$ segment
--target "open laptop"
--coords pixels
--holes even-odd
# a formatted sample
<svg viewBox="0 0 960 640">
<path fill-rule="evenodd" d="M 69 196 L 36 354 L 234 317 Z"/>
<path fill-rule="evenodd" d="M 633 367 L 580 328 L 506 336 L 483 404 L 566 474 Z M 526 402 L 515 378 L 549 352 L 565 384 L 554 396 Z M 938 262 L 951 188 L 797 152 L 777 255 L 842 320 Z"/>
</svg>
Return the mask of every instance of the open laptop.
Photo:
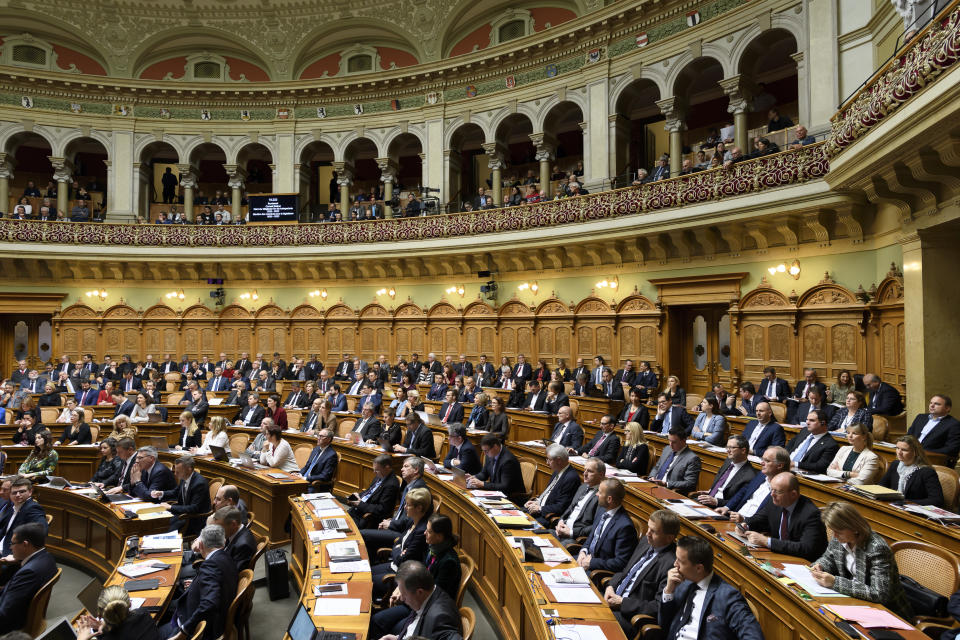
<svg viewBox="0 0 960 640">
<path fill-rule="evenodd" d="M 248 454 L 244 452 L 240 454 L 239 459 L 239 466 L 250 469 L 256 469 L 256 464 L 252 457 Z"/>
<path fill-rule="evenodd" d="M 148 440 L 150 445 L 157 449 L 158 452 L 162 451 L 169 452 L 170 450 L 169 444 L 166 437 L 160 436 L 152 436 L 148 438 Z"/>
<path fill-rule="evenodd" d="M 309 611 L 302 602 L 298 608 L 296 613 L 287 629 L 287 633 L 292 640 L 317 640 L 321 630 L 316 628 Z"/>
<path fill-rule="evenodd" d="M 48 625 L 46 630 L 42 635 L 37 636 L 36 640 L 75 640 L 77 636 L 76 632 L 68 619 L 65 617 L 60 619 L 54 624 Z"/>
<path fill-rule="evenodd" d="M 69 488 L 73 486 L 69 481 L 62 477 L 56 476 L 48 476 L 48 485 L 55 488 Z"/>
<path fill-rule="evenodd" d="M 77 594 L 77 598 L 89 614 L 95 616 L 98 614 L 99 604 L 98 602 L 103 586 L 100 580 L 94 578 Z"/>
<path fill-rule="evenodd" d="M 134 498 L 124 493 L 112 494 L 106 494 L 103 489 L 93 484 L 99 494 L 99 498 L 104 502 L 115 502 L 130 501 Z"/>
<path fill-rule="evenodd" d="M 424 411 L 418 411 L 417 414 L 422 420 L 426 424 L 430 426 L 444 426 L 439 415 L 435 414 L 428 413 Z"/>
<path fill-rule="evenodd" d="M 214 459 L 215 460 L 220 462 L 229 463 L 230 457 L 228 451 L 224 448 L 219 446 L 213 445 L 209 447 Z"/>
</svg>

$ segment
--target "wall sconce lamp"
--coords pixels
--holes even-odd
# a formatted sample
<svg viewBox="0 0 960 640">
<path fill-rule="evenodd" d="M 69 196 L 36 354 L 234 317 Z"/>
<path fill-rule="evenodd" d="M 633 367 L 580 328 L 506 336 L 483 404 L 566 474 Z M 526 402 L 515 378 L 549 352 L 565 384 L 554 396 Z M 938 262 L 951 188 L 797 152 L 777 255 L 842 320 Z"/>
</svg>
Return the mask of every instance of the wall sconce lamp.
<svg viewBox="0 0 960 640">
<path fill-rule="evenodd" d="M 446 289 L 446 293 L 449 294 L 457 293 L 461 297 L 463 297 L 465 292 L 464 286 L 462 285 L 455 285 L 450 287 Z"/>
<path fill-rule="evenodd" d="M 603 288 L 608 288 L 614 290 L 618 289 L 619 284 L 618 279 L 619 278 L 615 277 L 610 279 L 604 279 L 597 283 L 596 284 L 596 288 L 602 289 Z"/>
<path fill-rule="evenodd" d="M 375 294 L 379 296 L 384 295 L 388 295 L 391 299 L 395 299 L 396 293 L 394 286 L 387 288 L 383 288 L 379 289 Z"/>
<path fill-rule="evenodd" d="M 799 260 L 795 259 L 789 267 L 784 263 L 774 266 L 768 268 L 768 272 L 772 275 L 781 274 L 787 275 L 796 280 L 799 279 L 801 271 Z"/>
<path fill-rule="evenodd" d="M 539 286 L 537 282 L 533 281 L 534 282 L 524 282 L 518 286 L 518 290 L 530 290 L 536 296 L 539 290 Z"/>
<path fill-rule="evenodd" d="M 181 301 L 185 299 L 185 295 L 182 289 L 177 291 L 171 291 L 164 296 L 168 299 L 177 299 L 181 300 Z"/>
<path fill-rule="evenodd" d="M 250 300 L 255 301 L 259 299 L 259 295 L 256 289 L 251 292 L 245 292 L 238 297 L 243 300 Z"/>
<path fill-rule="evenodd" d="M 90 291 L 86 292 L 86 297 L 96 298 L 102 301 L 106 299 L 108 295 L 108 291 L 101 289 L 97 289 Z"/>
<path fill-rule="evenodd" d="M 314 297 L 319 297 L 324 300 L 329 296 L 325 288 L 323 289 L 317 289 L 313 291 L 309 292 L 309 297 L 313 298 Z"/>
</svg>

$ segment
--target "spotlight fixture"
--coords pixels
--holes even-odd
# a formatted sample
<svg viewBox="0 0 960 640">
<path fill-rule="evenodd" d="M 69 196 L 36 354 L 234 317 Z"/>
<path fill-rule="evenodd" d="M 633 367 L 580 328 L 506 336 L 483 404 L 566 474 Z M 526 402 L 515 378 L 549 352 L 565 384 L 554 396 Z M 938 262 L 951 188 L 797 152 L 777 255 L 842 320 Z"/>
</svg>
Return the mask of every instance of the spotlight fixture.
<svg viewBox="0 0 960 640">
<path fill-rule="evenodd" d="M 181 301 L 185 299 L 185 295 L 182 289 L 181 290 L 168 292 L 165 296 L 168 299 L 177 299 L 181 300 Z"/>
<path fill-rule="evenodd" d="M 771 275 L 782 274 L 787 275 L 795 280 L 799 279 L 801 271 L 799 260 L 795 259 L 789 267 L 784 263 L 769 267 L 768 271 Z"/>
<path fill-rule="evenodd" d="M 607 279 L 605 278 L 596 284 L 596 288 L 602 289 L 604 288 L 608 288 L 613 290 L 617 289 L 619 285 L 618 278 L 614 277 L 615 278 Z"/>
<path fill-rule="evenodd" d="M 106 299 L 108 295 L 107 291 L 102 289 L 97 289 L 90 291 L 86 292 L 86 296 L 92 298 L 96 298 L 102 301 Z"/>
<path fill-rule="evenodd" d="M 248 300 L 255 301 L 259 299 L 259 295 L 256 289 L 251 292 L 245 292 L 238 297 L 243 300 Z"/>
<path fill-rule="evenodd" d="M 524 282 L 518 286 L 518 290 L 529 290 L 535 295 L 539 292 L 539 287 L 538 282 L 534 281 L 532 282 Z"/>
<path fill-rule="evenodd" d="M 309 293 L 309 297 L 319 297 L 325 300 L 328 296 L 326 289 L 315 289 Z"/>
<path fill-rule="evenodd" d="M 380 296 L 385 295 L 389 296 L 392 299 L 394 299 L 396 295 L 395 287 L 390 287 L 388 288 L 382 288 L 377 291 L 376 295 Z"/>
<path fill-rule="evenodd" d="M 464 297 L 465 290 L 463 285 L 455 285 L 446 289 L 446 294 L 452 294 L 457 293 L 460 297 Z"/>
</svg>

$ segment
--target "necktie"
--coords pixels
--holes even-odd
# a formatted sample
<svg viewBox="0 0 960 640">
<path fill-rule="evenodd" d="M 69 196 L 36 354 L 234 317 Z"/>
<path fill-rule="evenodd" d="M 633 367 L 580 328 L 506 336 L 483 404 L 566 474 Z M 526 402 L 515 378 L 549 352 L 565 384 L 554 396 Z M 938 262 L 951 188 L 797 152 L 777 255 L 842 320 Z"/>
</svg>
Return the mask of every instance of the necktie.
<svg viewBox="0 0 960 640">
<path fill-rule="evenodd" d="M 448 405 L 448 406 L 443 419 L 443 422 L 447 422 L 447 421 L 452 410 L 453 405 L 452 403 Z"/>
<path fill-rule="evenodd" d="M 604 514 L 600 522 L 595 530 L 596 532 L 589 546 L 588 553 L 592 556 L 604 532 L 604 530 L 612 515 L 612 512 L 608 511 L 604 513 Z"/>
<path fill-rule="evenodd" d="M 789 540 L 788 529 L 788 512 L 785 508 L 782 512 L 781 520 L 779 527 L 779 540 Z"/>
<path fill-rule="evenodd" d="M 692 616 L 692 612 L 693 610 L 695 597 L 699 589 L 699 585 L 694 584 L 689 591 L 687 600 L 681 615 L 680 622 L 680 627 L 681 629 L 689 623 Z"/>
<path fill-rule="evenodd" d="M 613 395 L 612 394 L 612 384 L 608 382 L 606 385 L 606 393 L 608 397 Z"/>
<path fill-rule="evenodd" d="M 564 423 L 559 430 L 558 434 L 553 438 L 554 442 L 558 443 L 562 443 L 563 437 L 570 423 Z"/>
<path fill-rule="evenodd" d="M 672 424 L 672 411 L 668 411 L 664 416 L 663 422 L 663 426 L 661 434 L 668 434 Z"/>
<path fill-rule="evenodd" d="M 595 456 L 600 447 L 605 440 L 608 434 L 603 434 L 601 438 L 597 442 L 590 450 L 588 454 L 590 457 Z"/>
<path fill-rule="evenodd" d="M 799 449 L 795 451 L 793 456 L 791 456 L 792 460 L 797 461 L 802 460 L 811 445 L 811 442 L 814 440 L 813 436 L 808 436 L 803 442 L 799 448 Z"/>
<path fill-rule="evenodd" d="M 675 456 L 675 452 L 671 449 L 669 455 L 666 459 L 662 461 L 656 477 L 657 480 L 662 480 L 665 476 L 672 463 Z"/>
<path fill-rule="evenodd" d="M 382 482 L 382 478 L 378 476 L 377 480 L 374 483 L 370 488 L 363 493 L 360 497 L 361 502 L 366 502 L 370 497 L 378 489 Z"/>
<path fill-rule="evenodd" d="M 317 413 L 313 413 L 308 420 L 305 428 L 305 432 L 311 430 L 316 421 L 317 417 Z"/>
<path fill-rule="evenodd" d="M 541 494 L 538 501 L 542 505 L 549 496 L 550 493 L 555 486 L 559 480 L 562 472 L 556 474 L 546 488 Z"/>
<path fill-rule="evenodd" d="M 289 404 L 292 406 L 297 406 L 298 404 L 300 392 L 299 391 L 294 394 L 294 396 Z"/>
<path fill-rule="evenodd" d="M 623 596 L 629 594 L 633 587 L 641 568 L 654 556 L 656 552 L 654 548 L 650 547 L 633 567 L 624 579 L 620 583 L 615 591 L 616 595 Z"/>
<path fill-rule="evenodd" d="M 715 497 L 719 490 L 723 487 L 726 480 L 730 475 L 735 466 L 731 463 L 727 468 L 725 472 L 719 477 L 714 485 L 710 490 L 709 495 Z"/>
<path fill-rule="evenodd" d="M 400 519 L 405 513 L 405 500 L 407 492 L 410 489 L 408 484 L 407 487 L 405 487 L 401 497 L 400 503 L 396 513 L 393 519 Z"/>
<path fill-rule="evenodd" d="M 306 477 L 310 476 L 318 463 L 323 453 L 322 449 L 321 451 L 318 451 L 314 459 L 307 470 Z"/>
</svg>

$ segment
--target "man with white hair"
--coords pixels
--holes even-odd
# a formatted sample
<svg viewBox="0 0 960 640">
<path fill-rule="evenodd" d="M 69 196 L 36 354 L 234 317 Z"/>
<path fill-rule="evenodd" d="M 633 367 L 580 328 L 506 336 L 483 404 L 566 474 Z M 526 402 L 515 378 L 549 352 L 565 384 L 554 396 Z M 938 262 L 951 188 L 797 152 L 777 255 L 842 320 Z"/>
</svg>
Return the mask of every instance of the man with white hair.
<svg viewBox="0 0 960 640">
<path fill-rule="evenodd" d="M 527 501 L 524 506 L 525 510 L 532 515 L 545 527 L 550 526 L 548 516 L 553 515 L 559 516 L 565 512 L 569 506 L 580 485 L 580 478 L 578 473 L 569 463 L 569 455 L 566 449 L 559 444 L 553 443 L 546 448 L 546 458 L 547 464 L 553 472 L 547 486 L 540 495 Z"/>
</svg>

